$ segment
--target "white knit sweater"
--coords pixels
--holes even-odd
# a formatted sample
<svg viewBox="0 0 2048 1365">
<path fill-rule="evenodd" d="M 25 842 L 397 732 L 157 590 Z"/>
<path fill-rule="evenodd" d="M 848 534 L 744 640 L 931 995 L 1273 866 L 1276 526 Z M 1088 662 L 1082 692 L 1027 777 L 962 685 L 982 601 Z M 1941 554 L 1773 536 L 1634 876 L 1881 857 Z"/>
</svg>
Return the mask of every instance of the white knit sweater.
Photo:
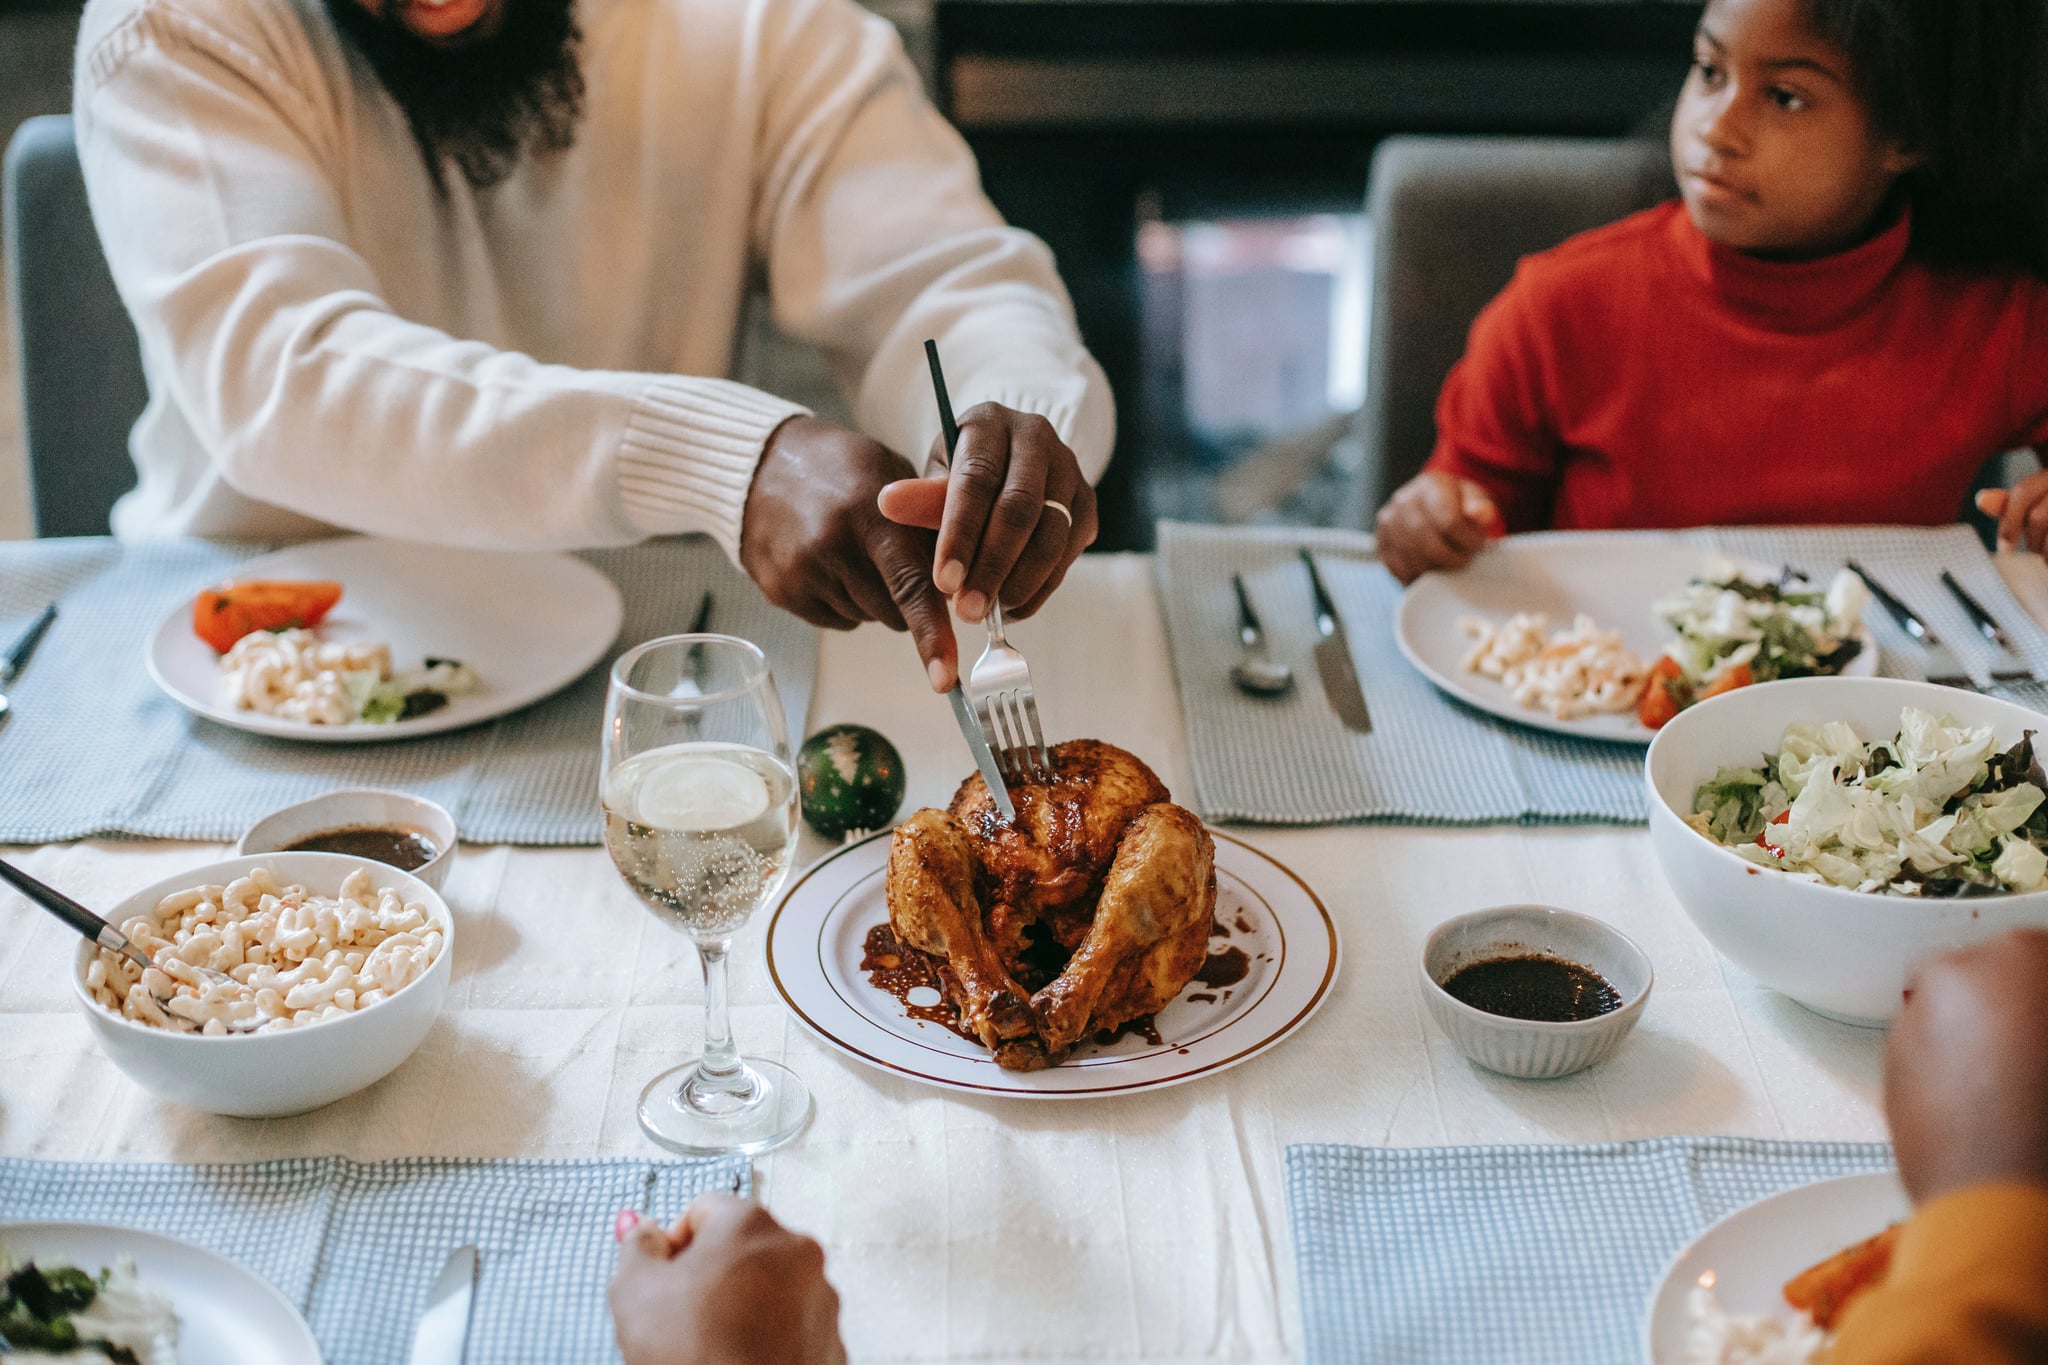
<svg viewBox="0 0 2048 1365">
<path fill-rule="evenodd" d="M 475 547 L 575 547 L 704 530 L 736 555 L 745 498 L 765 439 L 797 406 L 727 379 L 747 285 L 765 280 L 779 327 L 825 348 L 859 427 L 921 466 L 938 427 L 920 342 L 938 337 L 958 407 L 990 399 L 1050 417 L 1094 479 L 1107 461 L 1114 417 L 1103 375 L 1081 345 L 1049 252 L 1033 237 L 1005 226 L 983 195 L 969 150 L 927 103 L 891 27 L 845 0 L 583 0 L 586 113 L 571 151 L 525 162 L 501 185 L 478 194 L 453 170 L 438 192 L 400 111 L 313 0 L 90 0 L 77 53 L 75 114 L 92 211 L 116 281 L 140 334 L 151 400 L 131 439 L 142 482 L 115 511 L 120 536 L 293 537 L 330 527 Z"/>
</svg>

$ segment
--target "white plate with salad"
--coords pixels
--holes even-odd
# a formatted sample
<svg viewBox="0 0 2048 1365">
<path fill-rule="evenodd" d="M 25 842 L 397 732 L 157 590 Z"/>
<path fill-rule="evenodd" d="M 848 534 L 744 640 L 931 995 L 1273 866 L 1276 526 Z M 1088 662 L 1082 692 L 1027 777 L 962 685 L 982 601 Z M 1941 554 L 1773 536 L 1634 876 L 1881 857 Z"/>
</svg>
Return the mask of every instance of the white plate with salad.
<svg viewBox="0 0 2048 1365">
<path fill-rule="evenodd" d="M 1693 702 L 1746 683 L 1802 676 L 1871 676 L 1880 662 L 1874 639 L 1861 619 L 1865 590 L 1849 575 L 1815 584 L 1789 577 L 1781 569 L 1726 558 L 1683 543 L 1644 536 L 1558 533 L 1498 541 L 1461 572 L 1425 574 L 1406 590 L 1396 616 L 1395 637 L 1406 658 L 1436 687 L 1465 704 L 1511 722 L 1576 737 L 1646 745 L 1661 722 Z"/>
<path fill-rule="evenodd" d="M 103 1340 L 129 1349 L 141 1365 L 321 1365 L 320 1347 L 302 1316 L 273 1286 L 233 1262 L 189 1243 L 140 1229 L 80 1222 L 0 1223 L 0 1274 L 6 1275 L 10 1338 L 20 1352 L 28 1351 L 30 1331 L 74 1332 L 82 1341 Z M 98 1359 L 106 1353 L 60 1358 Z M 30 1262 L 36 1272 L 22 1274 Z"/>
<path fill-rule="evenodd" d="M 247 562 L 227 584 L 192 584 L 168 612 L 146 647 L 149 675 L 168 695 L 192 712 L 227 727 L 275 737 L 327 743 L 379 742 L 437 733 L 494 719 L 552 695 L 597 665 L 614 644 L 624 616 L 618 588 L 600 571 L 567 554 L 487 552 L 353 537 L 304 544 Z M 277 586 L 279 594 L 256 592 L 260 584 Z"/>
</svg>

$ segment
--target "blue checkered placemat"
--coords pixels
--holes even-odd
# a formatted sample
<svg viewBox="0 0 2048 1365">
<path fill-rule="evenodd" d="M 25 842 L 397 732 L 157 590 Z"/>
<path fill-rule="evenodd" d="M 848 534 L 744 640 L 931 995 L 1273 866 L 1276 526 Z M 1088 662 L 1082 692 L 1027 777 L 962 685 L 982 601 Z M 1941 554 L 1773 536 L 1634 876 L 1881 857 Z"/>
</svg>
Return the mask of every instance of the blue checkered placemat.
<svg viewBox="0 0 2048 1365">
<path fill-rule="evenodd" d="M 395 787 L 438 802 L 453 814 L 465 840 L 540 845 L 595 844 L 602 838 L 597 792 L 602 709 L 611 657 L 554 697 L 489 724 L 415 740 L 359 745 L 299 743 L 242 733 L 190 715 L 153 685 L 144 666 L 145 643 L 167 612 L 259 551 L 255 548 L 192 542 L 125 547 L 107 538 L 0 544 L 0 641 L 10 640 L 50 600 L 60 601 L 60 615 L 27 669 L 9 690 L 14 712 L 0 729 L 0 843 L 46 843 L 102 834 L 229 841 L 268 812 L 342 786 Z M 705 589 L 714 592 L 714 628 L 754 640 L 768 653 L 794 733 L 801 733 L 815 677 L 818 631 L 770 604 L 709 540 L 689 537 L 583 554 L 621 587 L 625 610 L 619 648 L 686 629 Z"/>
<path fill-rule="evenodd" d="M 329 1156 L 240 1165 L 129 1164 L 0 1159 L 0 1222 L 67 1221 L 117 1223 L 187 1240 L 227 1257 L 269 1281 L 305 1314 L 329 1365 L 391 1365 L 406 1358 L 419 1311 L 449 1252 L 468 1243 L 478 1246 L 479 1269 L 467 1360 L 512 1365 L 618 1360 L 605 1294 L 615 1261 L 614 1218 L 628 1207 L 671 1220 L 699 1192 L 751 1188 L 751 1165 L 745 1158 L 663 1163 L 635 1159 L 515 1160 L 401 1159 L 367 1165 Z"/>
<path fill-rule="evenodd" d="M 1590 822 L 1641 823 L 1648 817 L 1640 747 L 1554 735 L 1479 712 L 1445 697 L 1404 660 L 1394 638 L 1394 617 L 1403 589 L 1373 558 L 1371 537 L 1349 532 L 1203 527 L 1162 521 L 1159 528 L 1158 579 L 1187 734 L 1197 805 L 1209 820 L 1288 824 L 1377 821 L 1435 824 Z M 2008 629 L 2028 662 L 2048 673 L 2048 637 L 2016 600 L 1969 527 L 1940 528 L 1716 528 L 1661 535 L 1758 562 L 1794 564 L 1822 583 L 1849 558 L 1856 558 L 1917 611 L 1969 666 L 1989 666 L 1991 651 L 1938 580 L 1945 567 Z M 1227 680 L 1236 651 L 1237 610 L 1229 575 L 1241 571 L 1279 657 L 1306 661 L 1313 641 L 1311 592 L 1295 551 L 1309 545 L 1346 624 L 1353 660 L 1373 712 L 1373 734 L 1353 735 L 1323 706 L 1276 706 L 1240 695 Z M 1865 616 L 1878 638 L 1884 674 L 1924 677 L 1920 650 L 1875 606 Z M 2048 711 L 2048 688 L 2030 683 L 2005 693 L 2023 704 Z"/>
<path fill-rule="evenodd" d="M 1286 1178 L 1308 1365 L 1635 1365 L 1649 1295 L 1671 1257 L 1711 1222 L 1774 1192 L 1813 1181 L 1890 1167 L 1889 1149 L 1881 1144 L 1799 1143 L 1727 1138 L 1667 1138 L 1606 1145 L 1370 1149 L 1344 1145 L 1295 1145 L 1286 1151 Z"/>
</svg>

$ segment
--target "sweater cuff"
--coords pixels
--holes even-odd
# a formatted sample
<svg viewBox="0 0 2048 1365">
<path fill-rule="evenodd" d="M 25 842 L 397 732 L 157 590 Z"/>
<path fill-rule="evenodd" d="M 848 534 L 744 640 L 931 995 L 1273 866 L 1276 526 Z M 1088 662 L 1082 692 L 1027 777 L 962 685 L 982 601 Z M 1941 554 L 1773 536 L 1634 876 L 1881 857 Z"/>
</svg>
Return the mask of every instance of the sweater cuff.
<svg viewBox="0 0 2048 1365">
<path fill-rule="evenodd" d="M 1846 1311 L 1831 1359 L 1863 1365 L 1950 1365 L 1958 1361 L 2035 1361 L 2048 1339 L 2048 1187 L 2000 1182 L 1963 1189 L 1921 1205 L 1904 1226 L 1885 1279 Z"/>
<path fill-rule="evenodd" d="M 785 420 L 810 413 L 806 408 L 739 383 L 719 379 L 667 376 L 649 381 L 635 405 L 623 433 L 618 456 L 619 488 L 626 516 L 642 535 L 708 532 L 737 565 L 745 503 L 766 441 Z"/>
</svg>

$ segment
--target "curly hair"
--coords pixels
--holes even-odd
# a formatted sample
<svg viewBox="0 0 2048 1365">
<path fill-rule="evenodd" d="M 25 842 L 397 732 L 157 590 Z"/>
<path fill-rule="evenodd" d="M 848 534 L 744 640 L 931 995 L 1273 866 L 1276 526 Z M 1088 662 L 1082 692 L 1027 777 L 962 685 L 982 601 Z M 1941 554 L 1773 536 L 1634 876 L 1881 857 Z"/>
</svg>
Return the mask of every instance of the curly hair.
<svg viewBox="0 0 2048 1365">
<path fill-rule="evenodd" d="M 1929 260 L 1964 265 L 2016 265 L 2048 279 L 2048 0 L 1804 0 L 1805 17 L 1814 35 L 1845 53 L 1857 88 L 1881 131 L 1921 160 L 1900 182 L 1914 209 L 1913 250 Z"/>
</svg>

